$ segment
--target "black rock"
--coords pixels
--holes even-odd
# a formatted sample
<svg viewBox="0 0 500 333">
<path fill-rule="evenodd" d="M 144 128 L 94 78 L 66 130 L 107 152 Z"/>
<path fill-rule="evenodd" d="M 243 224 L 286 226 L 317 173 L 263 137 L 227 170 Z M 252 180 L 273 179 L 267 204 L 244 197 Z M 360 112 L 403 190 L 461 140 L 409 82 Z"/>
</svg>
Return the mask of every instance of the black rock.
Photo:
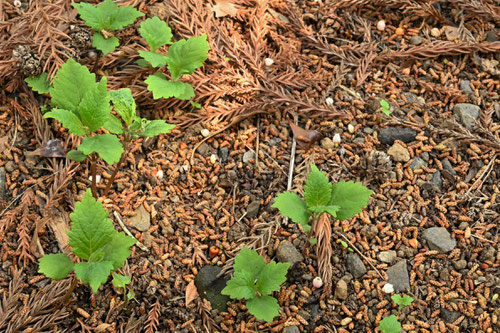
<svg viewBox="0 0 500 333">
<path fill-rule="evenodd" d="M 353 276 L 353 277 L 357 279 L 363 276 L 366 272 L 366 268 L 364 264 L 360 258 L 355 254 L 350 254 L 348 255 L 347 256 L 347 267 L 349 271 Z"/>
<path fill-rule="evenodd" d="M 223 163 L 227 162 L 229 154 L 229 149 L 227 147 L 224 147 L 220 148 L 220 158 Z"/>
<path fill-rule="evenodd" d="M 450 323 L 454 322 L 460 317 L 460 313 L 454 311 L 450 311 L 445 308 L 441 308 L 440 316 L 445 322 Z"/>
<path fill-rule="evenodd" d="M 223 277 L 217 278 L 217 275 L 221 272 L 222 268 L 217 266 L 207 265 L 200 269 L 198 273 L 195 278 L 195 283 L 198 292 L 200 296 L 210 301 L 212 307 L 217 310 L 223 312 L 227 310 L 227 305 L 226 303 L 230 300 L 229 296 L 221 294 L 222 289 L 224 289 L 228 280 L 228 279 Z"/>
<path fill-rule="evenodd" d="M 386 271 L 388 278 L 388 283 L 392 284 L 395 292 L 397 293 L 402 291 L 409 290 L 410 288 L 409 276 L 407 268 L 407 260 L 401 260 L 392 266 Z"/>
<path fill-rule="evenodd" d="M 416 131 L 409 128 L 404 128 L 388 127 L 390 128 L 385 128 L 380 131 L 379 137 L 379 141 L 384 144 L 389 145 L 393 145 L 395 140 L 399 140 L 403 142 L 408 143 L 414 140 L 417 134 Z"/>
</svg>

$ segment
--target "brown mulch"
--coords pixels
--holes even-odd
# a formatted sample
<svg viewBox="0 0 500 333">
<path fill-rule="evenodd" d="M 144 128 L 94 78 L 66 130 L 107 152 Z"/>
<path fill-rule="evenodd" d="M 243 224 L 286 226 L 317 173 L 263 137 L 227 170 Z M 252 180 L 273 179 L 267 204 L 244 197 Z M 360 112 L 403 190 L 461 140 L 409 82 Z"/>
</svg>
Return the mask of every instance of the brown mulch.
<svg viewBox="0 0 500 333">
<path fill-rule="evenodd" d="M 43 119 L 40 109 L 48 100 L 31 92 L 11 52 L 20 45 L 29 46 L 40 60 L 39 68 L 52 74 L 70 55 L 91 66 L 89 51 L 70 48 L 70 25 L 83 26 L 66 0 L 41 2 L 0 2 L 0 209 L 1 264 L 0 269 L 0 332 L 217 332 L 281 332 L 292 325 L 302 332 L 375 332 L 380 320 L 398 309 L 382 290 L 390 265 L 379 260 L 380 251 L 396 250 L 397 260 L 406 260 L 411 289 L 404 292 L 416 300 L 398 316 L 406 332 L 500 332 L 500 240 L 500 105 L 499 40 L 500 6 L 492 0 L 454 0 L 447 3 L 429 0 L 345 0 L 337 1 L 233 0 L 239 10 L 237 16 L 216 18 L 208 6 L 216 1 L 180 0 L 152 1 L 119 1 L 166 20 L 179 39 L 207 32 L 211 48 L 206 66 L 188 79 L 196 89 L 195 101 L 203 107 L 194 111 L 185 101 L 154 100 L 143 82 L 148 72 L 133 63 L 144 46 L 136 32 L 139 22 L 119 33 L 120 50 L 106 56 L 100 74 L 108 76 L 109 90 L 131 87 L 143 117 L 165 119 L 180 125 L 170 134 L 147 140 L 137 140 L 108 197 L 102 199 L 119 230 L 118 217 L 145 247 L 136 246 L 121 273 L 131 276 L 136 299 L 125 307 L 121 294 L 108 283 L 94 296 L 88 286 L 78 285 L 68 308 L 57 306 L 69 281 L 52 282 L 38 273 L 37 259 L 44 253 L 60 252 L 63 232 L 73 205 L 90 185 L 88 166 L 58 158 L 46 158 L 29 153 L 58 138 L 69 151 L 74 142 L 55 121 Z M 271 205 L 276 194 L 286 190 L 293 156 L 292 191 L 300 192 L 312 161 L 334 181 L 345 179 L 360 181 L 375 192 L 365 210 L 349 221 L 332 221 L 333 233 L 345 236 L 361 254 L 368 272 L 356 279 L 346 266 L 349 251 L 332 238 L 332 294 L 312 287 L 312 279 L 319 274 L 316 252 L 299 226 L 283 219 Z M 282 308 L 272 324 L 258 321 L 247 312 L 243 302 L 233 301 L 225 314 L 217 311 L 199 297 L 186 306 L 186 288 L 204 265 L 213 264 L 230 271 L 232 259 L 243 245 L 255 248 L 272 260 L 280 243 L 288 239 L 304 256 L 304 261 L 292 271 L 276 296 Z M 395 141 L 410 156 L 397 162 L 389 151 L 394 145 L 380 142 L 381 130 L 390 127 L 414 129 L 416 136 L 409 142 Z M 421 234 L 429 227 L 444 227 L 456 241 L 456 247 L 448 253 L 433 252 Z M 480 106 L 480 115 L 474 127 L 468 128 L 455 116 L 454 107 L 461 102 Z M 295 153 L 290 120 L 305 129 L 319 131 L 325 139 L 298 145 Z M 140 233 L 129 221 L 142 205 L 151 216 L 149 229 Z M 97 188 L 102 192 L 113 169 L 103 164 L 98 167 L 103 179 Z M 334 296 L 339 279 L 347 281 L 348 295 L 344 300 Z M 379 99 L 390 101 L 392 112 L 389 117 L 379 112 Z M 338 147 L 330 142 L 336 132 L 342 135 Z M 377 21 L 385 19 L 385 31 L 376 30 Z M 249 207 L 258 204 L 259 210 L 248 218 Z M 211 245 L 221 250 L 211 257 Z M 274 60 L 271 66 L 264 65 L 266 57 Z M 203 128 L 210 131 L 208 138 L 201 135 Z"/>
</svg>

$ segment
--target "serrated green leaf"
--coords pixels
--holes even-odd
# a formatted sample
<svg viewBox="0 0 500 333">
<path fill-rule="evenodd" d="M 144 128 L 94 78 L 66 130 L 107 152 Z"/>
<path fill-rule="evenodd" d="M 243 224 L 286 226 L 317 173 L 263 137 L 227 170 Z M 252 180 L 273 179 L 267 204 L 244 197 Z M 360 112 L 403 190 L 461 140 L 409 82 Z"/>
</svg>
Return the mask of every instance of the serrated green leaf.
<svg viewBox="0 0 500 333">
<path fill-rule="evenodd" d="M 163 67 L 166 65 L 167 61 L 167 56 L 154 52 L 140 50 L 138 51 L 140 55 L 140 56 L 151 64 L 151 66 L 156 68 Z"/>
<path fill-rule="evenodd" d="M 407 295 L 404 295 L 403 297 L 399 294 L 395 294 L 391 296 L 391 298 L 399 307 L 401 309 L 407 306 L 411 305 L 414 300 L 413 298 Z"/>
<path fill-rule="evenodd" d="M 227 283 L 225 288 L 220 292 L 224 295 L 228 295 L 232 298 L 239 299 L 250 299 L 255 297 L 256 288 L 254 285 L 254 277 L 252 273 L 246 272 L 236 272 L 236 270 L 234 275 Z"/>
<path fill-rule="evenodd" d="M 274 317 L 276 317 L 279 313 L 279 306 L 278 301 L 274 298 L 270 296 L 258 296 L 246 301 L 246 305 L 250 313 L 260 320 L 264 320 L 267 322 L 272 322 Z"/>
<path fill-rule="evenodd" d="M 77 150 L 72 150 L 67 153 L 66 158 L 77 162 L 81 162 L 85 160 L 87 157 L 87 155 L 86 155 L 81 152 Z"/>
<path fill-rule="evenodd" d="M 172 44 L 169 49 L 167 56 L 167 64 L 173 80 L 178 80 L 182 74 L 192 74 L 195 70 L 203 65 L 203 62 L 208 58 L 207 54 L 210 48 L 210 47 L 207 41 L 207 35 L 200 35 L 202 36 L 192 37 L 187 40 L 180 40 Z"/>
<path fill-rule="evenodd" d="M 343 220 L 351 218 L 356 214 L 360 213 L 362 210 L 368 203 L 369 198 L 373 192 L 360 183 L 351 181 L 342 181 L 335 183 L 332 187 L 330 205 L 337 205 L 341 207 L 337 212 L 337 220 Z"/>
<path fill-rule="evenodd" d="M 146 41 L 153 52 L 162 46 L 166 44 L 171 44 L 171 40 L 173 36 L 171 30 L 164 21 L 161 20 L 157 16 L 148 19 L 141 23 L 139 30 L 139 32 Z"/>
<path fill-rule="evenodd" d="M 380 321 L 379 326 L 378 328 L 384 333 L 400 333 L 402 328 L 401 324 L 400 323 L 395 315 L 391 315 L 391 316 L 386 317 Z"/>
<path fill-rule="evenodd" d="M 127 126 L 130 126 L 136 117 L 136 104 L 131 91 L 129 88 L 125 88 L 118 90 L 114 91 L 110 91 L 110 96 L 114 106 L 115 111 L 120 115 Z"/>
<path fill-rule="evenodd" d="M 77 147 L 81 152 L 87 155 L 96 152 L 104 161 L 110 165 L 119 161 L 124 150 L 119 138 L 112 134 L 102 134 L 91 137 L 87 137 L 83 138 L 82 143 Z"/>
<path fill-rule="evenodd" d="M 175 128 L 175 125 L 171 124 L 168 123 L 163 120 L 151 120 L 153 121 L 148 121 L 145 125 L 144 130 L 141 136 L 146 137 L 152 137 L 156 136 L 160 134 L 165 134 L 170 133 L 171 130 Z"/>
<path fill-rule="evenodd" d="M 117 134 L 123 134 L 123 127 L 122 122 L 118 118 L 111 114 L 110 113 L 108 118 L 104 124 L 104 128 L 110 132 L 110 133 Z"/>
<path fill-rule="evenodd" d="M 142 67 L 147 68 L 149 67 L 149 63 L 144 59 L 138 59 L 136 62 L 136 64 Z"/>
<path fill-rule="evenodd" d="M 103 249 L 104 255 L 103 260 L 112 262 L 114 270 L 118 269 L 122 267 L 126 259 L 130 256 L 131 252 L 130 247 L 136 243 L 136 240 L 122 232 L 115 231 L 111 240 Z"/>
<path fill-rule="evenodd" d="M 253 275 L 256 279 L 264 268 L 266 264 L 264 258 L 255 251 L 251 250 L 246 247 L 243 247 L 240 252 L 235 258 L 234 267 L 234 272 L 245 272 L 249 274 L 249 275 Z"/>
<path fill-rule="evenodd" d="M 99 251 L 111 240 L 115 232 L 112 223 L 108 218 L 109 214 L 104 208 L 101 202 L 96 201 L 93 197 L 91 191 L 87 190 L 82 200 L 76 203 L 74 212 L 70 214 L 71 224 L 71 230 L 67 231 L 69 238 L 69 244 L 71 247 L 71 251 L 81 259 L 88 260 L 94 252 Z"/>
<path fill-rule="evenodd" d="M 91 286 L 93 293 L 97 293 L 100 286 L 106 283 L 111 271 L 113 267 L 112 263 L 107 261 L 101 261 L 97 262 L 82 262 L 75 264 L 75 271 L 77 278 Z"/>
<path fill-rule="evenodd" d="M 29 77 L 25 78 L 25 81 L 32 90 L 39 93 L 40 94 L 45 94 L 49 92 L 50 88 L 50 82 L 48 79 L 48 74 L 46 73 L 41 73 L 41 74 L 37 76 Z"/>
<path fill-rule="evenodd" d="M 52 110 L 44 114 L 44 118 L 52 118 L 58 120 L 64 127 L 68 129 L 69 133 L 71 133 L 80 136 L 85 135 L 86 132 L 83 124 L 76 114 L 70 111 L 62 109 L 52 109 Z"/>
<path fill-rule="evenodd" d="M 99 83 L 95 87 L 95 89 L 90 89 L 83 97 L 78 107 L 78 113 L 80 116 L 82 123 L 87 127 L 90 132 L 94 132 L 98 129 L 104 126 L 104 125 L 109 118 L 111 109 L 110 102 L 110 97 L 107 91 L 107 80 L 104 76 Z"/>
<path fill-rule="evenodd" d="M 307 209 L 306 202 L 302 199 L 296 194 L 291 192 L 284 192 L 279 194 L 274 200 L 272 207 L 279 209 L 282 215 L 290 218 L 294 222 L 301 224 L 305 228 L 306 226 L 310 228 L 308 222 L 310 217 L 310 213 Z"/>
<path fill-rule="evenodd" d="M 96 81 L 95 74 L 89 72 L 88 68 L 77 63 L 74 59 L 70 58 L 66 63 L 61 66 L 56 75 L 56 77 L 53 81 L 53 85 L 49 90 L 52 99 L 52 103 L 58 108 L 68 110 L 77 114 L 77 110 L 84 96 L 91 90 L 95 90 L 97 85 Z"/>
<path fill-rule="evenodd" d="M 256 286 L 261 295 L 269 295 L 274 291 L 278 291 L 282 283 L 286 281 L 286 275 L 290 265 L 288 262 L 284 263 L 269 262 L 263 269 L 259 275 L 257 279 L 258 280 Z"/>
<path fill-rule="evenodd" d="M 101 51 L 102 51 L 103 55 L 105 55 L 115 50 L 115 48 L 119 46 L 119 39 L 113 36 L 106 38 L 100 33 L 97 32 L 93 34 L 93 39 L 92 46 Z"/>
<path fill-rule="evenodd" d="M 130 284 L 131 280 L 130 276 L 125 276 L 121 274 L 116 273 L 112 273 L 113 278 L 112 283 L 115 288 L 125 288 L 127 284 Z"/>
<path fill-rule="evenodd" d="M 309 240 L 308 240 L 311 245 L 313 245 L 317 244 L 317 238 L 309 238 Z"/>
<path fill-rule="evenodd" d="M 322 214 L 320 213 L 326 212 L 332 216 L 336 218 L 337 212 L 340 208 L 340 207 L 336 205 L 331 205 L 333 206 L 326 205 L 328 206 L 312 206 L 308 207 L 309 210 L 315 213 Z"/>
<path fill-rule="evenodd" d="M 200 109 L 201 108 L 201 104 L 199 103 L 195 103 L 197 102 L 190 101 L 191 106 L 194 108 Z"/>
<path fill-rule="evenodd" d="M 192 87 L 187 83 L 179 81 L 170 81 L 165 78 L 161 73 L 157 73 L 149 76 L 144 82 L 148 84 L 147 89 L 153 92 L 153 97 L 154 99 L 175 97 L 184 100 L 194 97 L 194 91 Z"/>
<path fill-rule="evenodd" d="M 104 30 L 116 30 L 121 29 L 126 26 L 133 23 L 138 17 L 144 16 L 144 14 L 129 6 L 118 7 L 113 0 L 107 0 L 95 6 L 85 3 L 72 3 L 73 7 L 76 8 L 80 16 L 86 23 L 86 25 L 97 31 Z"/>
<path fill-rule="evenodd" d="M 308 174 L 305 186 L 304 187 L 304 197 L 308 207 L 321 206 L 327 206 L 330 200 L 331 196 L 332 189 L 328 179 L 326 175 L 322 172 L 313 164 L 311 164 L 311 172 Z"/>
<path fill-rule="evenodd" d="M 38 272 L 43 274 L 48 277 L 54 280 L 60 280 L 66 277 L 69 273 L 73 271 L 74 267 L 73 261 L 65 254 L 61 253 L 55 254 L 48 254 L 39 259 L 39 268 Z"/>
</svg>

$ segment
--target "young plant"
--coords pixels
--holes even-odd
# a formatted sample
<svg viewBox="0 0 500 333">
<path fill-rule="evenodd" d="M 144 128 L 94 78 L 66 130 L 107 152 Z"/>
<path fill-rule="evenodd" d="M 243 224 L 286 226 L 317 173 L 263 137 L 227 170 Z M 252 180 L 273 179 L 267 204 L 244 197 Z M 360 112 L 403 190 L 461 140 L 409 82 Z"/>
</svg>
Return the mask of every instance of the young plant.
<svg viewBox="0 0 500 333">
<path fill-rule="evenodd" d="M 135 244 L 136 240 L 122 232 L 115 230 L 107 212 L 101 203 L 93 198 L 91 192 L 87 190 L 81 202 L 76 202 L 74 212 L 70 214 L 71 224 L 71 230 L 67 231 L 72 253 L 82 260 L 81 262 L 74 264 L 71 258 L 64 253 L 48 254 L 39 259 L 39 272 L 54 280 L 61 280 L 74 270 L 76 278 L 91 286 L 93 292 L 97 294 L 98 288 L 106 282 L 111 272 L 121 268 L 131 253 L 130 247 Z M 75 278 L 67 294 L 67 300 L 77 283 Z"/>
<path fill-rule="evenodd" d="M 239 254 L 235 257 L 234 270 L 234 275 L 227 283 L 226 287 L 221 291 L 222 294 L 227 295 L 234 299 L 245 299 L 248 311 L 258 319 L 272 322 L 273 318 L 278 315 L 279 307 L 278 301 L 270 295 L 273 291 L 278 291 L 281 285 L 286 279 L 286 274 L 290 265 L 289 263 L 279 263 L 271 262 L 266 264 L 264 258 L 255 251 L 244 247 Z"/>
<path fill-rule="evenodd" d="M 304 199 L 300 198 L 297 194 L 290 192 L 285 192 L 278 194 L 272 207 L 278 208 L 283 215 L 288 217 L 293 221 L 300 224 L 305 232 L 311 232 L 311 226 L 308 221 L 312 218 L 312 224 L 314 227 L 322 213 L 327 213 L 340 221 L 351 218 L 356 214 L 361 212 L 368 202 L 370 196 L 373 192 L 365 187 L 360 183 L 349 181 L 341 181 L 333 184 L 329 182 L 328 177 L 313 164 L 311 164 L 311 171 L 308 175 L 304 189 Z"/>
<path fill-rule="evenodd" d="M 391 315 L 386 317 L 380 321 L 378 328 L 384 333 L 401 333 L 402 326 L 398 319 L 396 315 Z M 414 300 L 413 298 L 407 295 L 403 296 L 403 297 L 399 294 L 395 294 L 390 298 L 399 306 L 398 313 L 405 307 L 410 305 Z"/>
<path fill-rule="evenodd" d="M 25 78 L 25 81 L 32 90 L 37 92 L 40 94 L 45 94 L 49 92 L 50 86 L 50 82 L 48 79 L 48 74 L 46 73 L 41 73 L 41 74 L 37 76 L 29 77 Z"/>
<path fill-rule="evenodd" d="M 94 47 L 105 55 L 113 51 L 119 44 L 119 39 L 111 35 L 110 31 L 114 31 L 119 30 L 133 23 L 138 18 L 145 15 L 132 7 L 128 6 L 119 6 L 112 0 L 106 0 L 95 7 L 85 2 L 71 4 L 88 26 L 94 30 L 92 47 Z M 100 53 L 96 58 L 94 69 L 96 69 Z"/>
<path fill-rule="evenodd" d="M 115 288 L 122 288 L 123 290 L 123 294 L 125 306 L 127 305 L 129 300 L 135 298 L 135 294 L 130 288 L 127 292 L 127 288 L 126 286 L 131 283 L 131 278 L 118 273 L 112 273 L 113 279 L 112 278 L 112 283 Z"/>
<path fill-rule="evenodd" d="M 391 114 L 390 106 L 388 102 L 386 100 L 382 99 L 381 99 L 379 103 L 381 107 L 381 110 L 384 114 L 389 115 Z"/>
<path fill-rule="evenodd" d="M 194 97 L 194 91 L 191 85 L 185 82 L 179 81 L 182 75 L 187 74 L 191 74 L 198 68 L 202 66 L 207 57 L 207 53 L 210 48 L 207 39 L 207 35 L 203 35 L 180 40 L 173 43 L 171 40 L 173 36 L 171 30 L 166 23 L 157 17 L 152 17 L 141 23 L 139 32 L 149 45 L 150 51 L 138 51 L 141 57 L 154 68 L 160 68 L 166 66 L 170 72 L 171 80 L 169 80 L 159 71 L 149 77 L 144 81 L 148 84 L 147 89 L 153 93 L 154 99 L 175 97 L 182 100 L 187 100 Z M 171 44 L 166 55 L 158 52 L 158 49 L 167 44 Z"/>
</svg>

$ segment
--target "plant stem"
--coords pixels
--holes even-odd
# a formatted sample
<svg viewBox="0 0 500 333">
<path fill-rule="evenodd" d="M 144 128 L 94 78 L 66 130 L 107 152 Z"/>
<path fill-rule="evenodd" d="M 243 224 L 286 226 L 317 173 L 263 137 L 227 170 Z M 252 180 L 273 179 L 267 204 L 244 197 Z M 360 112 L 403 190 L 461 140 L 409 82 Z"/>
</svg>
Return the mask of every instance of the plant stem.
<svg viewBox="0 0 500 333">
<path fill-rule="evenodd" d="M 65 306 L 69 303 L 70 297 L 75 288 L 76 288 L 77 282 L 78 281 L 76 277 L 73 277 L 72 283 L 67 291 L 63 300 L 63 305 Z"/>
<path fill-rule="evenodd" d="M 109 179 L 103 194 L 103 196 L 107 196 L 108 193 L 113 183 L 122 164 L 123 163 L 128 152 L 128 146 L 131 140 L 128 135 L 125 134 L 124 141 L 124 152 L 123 152 L 119 161 L 116 165 L 110 178 Z"/>
<path fill-rule="evenodd" d="M 97 158 L 95 155 L 95 153 L 94 153 L 90 156 L 91 164 L 91 186 L 93 198 L 94 197 L 97 201 L 98 197 L 97 191 L 96 176 L 96 166 Z"/>
<path fill-rule="evenodd" d="M 95 73 L 97 69 L 99 62 L 102 52 L 98 50 L 98 52 L 95 60 L 94 65 L 91 71 L 93 73 Z"/>
</svg>

